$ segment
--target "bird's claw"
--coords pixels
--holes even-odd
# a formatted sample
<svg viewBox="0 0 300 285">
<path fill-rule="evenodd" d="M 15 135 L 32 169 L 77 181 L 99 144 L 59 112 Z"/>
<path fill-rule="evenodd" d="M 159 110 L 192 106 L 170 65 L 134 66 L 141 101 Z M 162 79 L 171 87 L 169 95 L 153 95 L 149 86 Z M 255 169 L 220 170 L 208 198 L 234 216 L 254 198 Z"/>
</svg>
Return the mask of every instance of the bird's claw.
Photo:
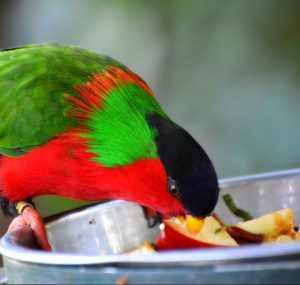
<svg viewBox="0 0 300 285">
<path fill-rule="evenodd" d="M 32 229 L 37 242 L 41 249 L 48 251 L 51 251 L 51 247 L 48 241 L 48 240 L 44 223 L 42 218 L 38 212 L 31 206 L 27 205 L 23 205 L 22 209 L 19 208 L 20 214 L 20 215 L 15 218 L 14 219 L 10 225 L 7 232 L 11 232 L 16 230 L 22 226 L 27 225 L 29 225 Z"/>
<path fill-rule="evenodd" d="M 142 207 L 143 209 L 144 215 L 147 221 L 147 224 L 149 228 L 152 228 L 156 226 L 157 225 L 161 224 L 163 219 L 161 214 L 160 213 L 155 211 L 151 209 L 146 207 Z"/>
</svg>

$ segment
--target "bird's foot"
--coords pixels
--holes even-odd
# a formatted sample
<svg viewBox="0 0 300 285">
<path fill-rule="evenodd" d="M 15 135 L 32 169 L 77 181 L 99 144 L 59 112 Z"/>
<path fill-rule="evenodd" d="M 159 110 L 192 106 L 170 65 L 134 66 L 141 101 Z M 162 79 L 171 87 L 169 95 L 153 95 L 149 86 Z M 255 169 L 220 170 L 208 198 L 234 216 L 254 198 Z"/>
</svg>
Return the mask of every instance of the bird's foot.
<svg viewBox="0 0 300 285">
<path fill-rule="evenodd" d="M 147 223 L 149 228 L 152 228 L 161 223 L 162 223 L 162 215 L 154 210 L 150 208 L 148 208 L 144 206 L 142 206 L 144 213 L 145 218 L 147 219 Z"/>
<path fill-rule="evenodd" d="M 25 225 L 29 225 L 32 229 L 37 242 L 41 249 L 48 251 L 51 251 L 51 247 L 48 241 L 48 240 L 44 223 L 42 218 L 36 209 L 34 209 L 32 205 L 26 202 L 20 202 L 16 204 L 16 209 L 19 215 L 19 216 L 15 217 L 8 229 L 8 233 L 16 230 L 20 227 Z"/>
</svg>

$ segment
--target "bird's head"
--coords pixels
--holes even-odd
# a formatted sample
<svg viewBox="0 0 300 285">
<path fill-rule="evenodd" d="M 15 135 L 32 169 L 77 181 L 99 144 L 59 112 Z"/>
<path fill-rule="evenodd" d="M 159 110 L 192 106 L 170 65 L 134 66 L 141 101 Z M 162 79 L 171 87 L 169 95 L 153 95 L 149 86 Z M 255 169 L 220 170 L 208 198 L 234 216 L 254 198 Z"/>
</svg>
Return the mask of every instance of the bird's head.
<svg viewBox="0 0 300 285">
<path fill-rule="evenodd" d="M 157 131 L 156 142 L 159 158 L 164 168 L 167 181 L 167 189 L 159 191 L 167 191 L 172 197 L 180 202 L 185 212 L 198 217 L 204 217 L 212 213 L 218 200 L 219 190 L 217 175 L 213 165 L 208 156 L 203 149 L 190 134 L 173 122 L 156 114 L 147 115 L 147 120 L 152 128 Z M 172 214 L 177 214 L 174 210 Z"/>
<path fill-rule="evenodd" d="M 79 98 L 84 100 L 78 107 L 78 99 L 68 96 L 75 108 L 74 113 L 83 118 L 87 117 L 87 110 L 81 108 L 91 101 L 89 109 L 93 110 L 85 122 L 86 126 L 84 137 L 88 139 L 89 151 L 95 155 L 94 160 L 112 171 L 114 175 L 110 178 L 106 175 L 105 184 L 109 190 L 106 194 L 114 198 L 122 199 L 134 202 L 160 212 L 165 216 L 188 213 L 194 216 L 203 217 L 209 215 L 214 209 L 218 200 L 219 190 L 216 172 L 207 154 L 188 132 L 170 120 L 157 102 L 152 92 L 143 80 L 128 70 L 123 70 L 116 67 L 108 68 L 100 74 L 95 76 L 86 84 L 77 89 Z M 95 107 L 95 93 L 100 99 L 101 104 Z M 105 186 L 101 185 L 101 190 Z"/>
</svg>

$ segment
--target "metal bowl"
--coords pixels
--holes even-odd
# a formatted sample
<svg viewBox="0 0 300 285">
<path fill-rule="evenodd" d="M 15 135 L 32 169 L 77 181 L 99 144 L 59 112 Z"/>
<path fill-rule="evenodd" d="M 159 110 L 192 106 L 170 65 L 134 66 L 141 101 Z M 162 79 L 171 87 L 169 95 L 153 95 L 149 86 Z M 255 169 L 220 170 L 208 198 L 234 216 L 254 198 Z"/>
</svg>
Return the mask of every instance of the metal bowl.
<svg viewBox="0 0 300 285">
<path fill-rule="evenodd" d="M 54 283 L 65 284 L 86 283 L 109 284 L 117 282 L 119 278 L 124 278 L 131 284 L 153 283 L 165 284 L 204 283 L 249 283 L 298 283 L 300 279 L 300 243 L 296 242 L 282 245 L 261 245 L 243 246 L 235 248 L 222 248 L 187 250 L 178 250 L 148 255 L 129 255 L 123 253 L 148 240 L 153 240 L 158 232 L 157 228 L 149 229 L 140 206 L 122 201 L 115 201 L 86 208 L 58 218 L 47 224 L 49 239 L 55 251 L 50 253 L 34 249 L 34 243 L 30 227 L 24 227 L 17 231 L 6 235 L 0 240 L 0 250 L 3 255 L 6 272 L 9 283 Z M 248 211 L 254 216 L 259 216 L 277 210 L 289 207 L 295 212 L 296 224 L 300 224 L 300 170 L 289 170 L 285 171 L 220 180 L 221 194 L 229 193 L 240 207 Z M 240 221 L 231 214 L 220 199 L 215 211 L 229 224 Z"/>
</svg>

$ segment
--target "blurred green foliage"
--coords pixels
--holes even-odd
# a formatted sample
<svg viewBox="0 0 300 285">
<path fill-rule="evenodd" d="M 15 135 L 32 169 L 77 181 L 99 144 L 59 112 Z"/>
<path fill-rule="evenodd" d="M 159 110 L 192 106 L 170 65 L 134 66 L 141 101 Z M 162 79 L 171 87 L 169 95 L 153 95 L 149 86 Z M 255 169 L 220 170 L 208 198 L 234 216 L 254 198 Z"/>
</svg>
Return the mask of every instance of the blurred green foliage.
<svg viewBox="0 0 300 285">
<path fill-rule="evenodd" d="M 92 202 L 78 201 L 72 200 L 60 197 L 50 195 L 46 195 L 44 196 L 38 197 L 34 199 L 33 200 L 37 207 L 37 208 L 41 213 L 44 217 L 54 215 L 54 214 L 62 212 L 69 209 L 73 209 L 76 208 L 95 203 L 96 202 L 90 203 Z"/>
</svg>

